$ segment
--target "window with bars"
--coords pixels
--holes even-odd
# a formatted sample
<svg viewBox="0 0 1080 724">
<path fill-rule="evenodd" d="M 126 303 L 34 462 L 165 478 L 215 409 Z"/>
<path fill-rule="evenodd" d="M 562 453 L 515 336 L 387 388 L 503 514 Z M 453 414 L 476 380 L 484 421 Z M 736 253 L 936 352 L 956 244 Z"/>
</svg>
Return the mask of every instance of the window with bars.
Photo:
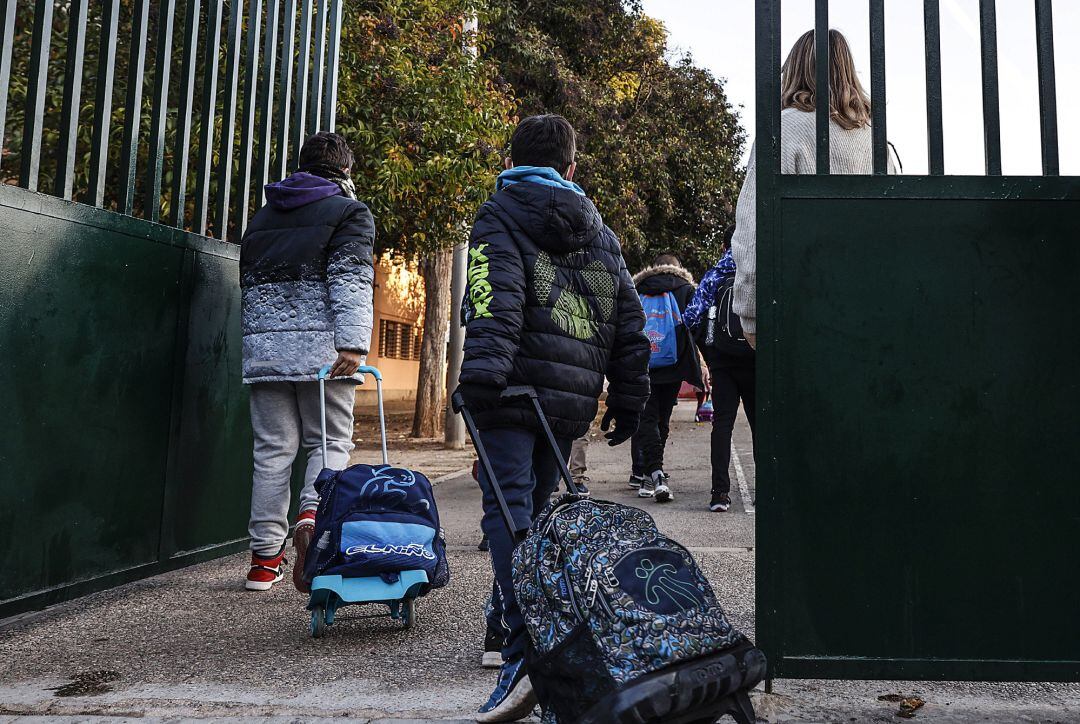
<svg viewBox="0 0 1080 724">
<path fill-rule="evenodd" d="M 385 319 L 381 319 L 379 329 L 379 353 L 380 357 L 412 361 L 418 361 L 420 357 L 422 334 L 419 328 L 410 324 Z"/>
</svg>

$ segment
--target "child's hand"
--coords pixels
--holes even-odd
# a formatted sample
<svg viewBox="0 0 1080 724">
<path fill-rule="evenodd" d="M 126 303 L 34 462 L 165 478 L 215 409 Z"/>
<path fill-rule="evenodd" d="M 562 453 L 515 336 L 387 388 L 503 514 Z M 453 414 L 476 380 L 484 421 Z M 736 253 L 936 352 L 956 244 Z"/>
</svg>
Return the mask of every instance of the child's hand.
<svg viewBox="0 0 1080 724">
<path fill-rule="evenodd" d="M 354 375 L 363 361 L 363 356 L 361 353 L 347 350 L 339 350 L 337 358 L 331 367 L 329 377 L 346 377 Z"/>
</svg>

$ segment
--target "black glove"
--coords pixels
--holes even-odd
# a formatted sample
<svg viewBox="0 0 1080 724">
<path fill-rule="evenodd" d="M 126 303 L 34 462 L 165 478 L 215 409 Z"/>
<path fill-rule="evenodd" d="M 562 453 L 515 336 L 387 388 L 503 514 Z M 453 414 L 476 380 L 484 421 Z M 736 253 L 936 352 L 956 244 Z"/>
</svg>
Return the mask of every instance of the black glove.
<svg viewBox="0 0 1080 724">
<path fill-rule="evenodd" d="M 474 414 L 482 411 L 494 409 L 500 405 L 502 390 L 498 388 L 483 384 L 463 382 L 459 384 L 457 391 L 461 396 L 467 409 Z"/>
<path fill-rule="evenodd" d="M 630 439 L 637 430 L 641 416 L 639 412 L 625 409 L 608 407 L 601 423 L 601 430 L 608 433 L 605 436 L 608 441 L 609 446 L 616 446 Z M 614 427 L 611 432 L 607 432 L 613 421 Z"/>
</svg>

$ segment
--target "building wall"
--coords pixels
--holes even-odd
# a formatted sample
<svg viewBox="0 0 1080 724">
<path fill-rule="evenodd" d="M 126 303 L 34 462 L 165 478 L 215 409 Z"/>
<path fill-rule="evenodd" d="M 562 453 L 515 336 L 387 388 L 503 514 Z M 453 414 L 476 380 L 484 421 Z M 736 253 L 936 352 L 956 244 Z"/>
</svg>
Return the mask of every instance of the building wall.
<svg viewBox="0 0 1080 724">
<path fill-rule="evenodd" d="M 374 318 L 371 350 L 367 363 L 378 368 L 383 375 L 385 398 L 390 401 L 415 399 L 419 368 L 419 359 L 402 359 L 403 355 L 400 348 L 396 351 L 384 348 L 382 329 L 385 322 L 394 322 L 409 325 L 415 329 L 422 323 L 422 312 L 424 305 L 423 281 L 414 266 L 400 262 L 394 262 L 384 255 L 376 264 L 374 299 Z M 359 390 L 360 404 L 374 404 L 375 387 Z"/>
</svg>

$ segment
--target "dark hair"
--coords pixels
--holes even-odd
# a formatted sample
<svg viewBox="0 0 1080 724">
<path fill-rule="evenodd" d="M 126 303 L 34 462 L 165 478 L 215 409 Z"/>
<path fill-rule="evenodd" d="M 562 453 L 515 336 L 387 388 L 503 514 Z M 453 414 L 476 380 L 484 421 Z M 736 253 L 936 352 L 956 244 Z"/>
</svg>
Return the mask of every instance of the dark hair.
<svg viewBox="0 0 1080 724">
<path fill-rule="evenodd" d="M 722 248 L 726 249 L 730 249 L 732 240 L 736 227 L 734 224 L 730 224 L 725 230 L 723 235 Z"/>
<path fill-rule="evenodd" d="M 527 117 L 519 123 L 512 136 L 510 156 L 514 166 L 527 166 L 550 167 L 561 173 L 565 172 L 574 161 L 576 153 L 576 135 L 574 129 L 564 117 L 554 114 L 546 114 Z"/>
<path fill-rule="evenodd" d="M 335 169 L 352 169 L 355 163 L 355 158 L 344 137 L 332 132 L 318 132 L 308 137 L 301 148 L 299 159 L 299 166 L 301 170 L 312 167 L 325 166 Z"/>
<path fill-rule="evenodd" d="M 654 266 L 668 265 L 675 266 L 681 266 L 679 259 L 675 255 L 668 253 L 661 253 L 654 258 L 653 263 Z"/>
</svg>

